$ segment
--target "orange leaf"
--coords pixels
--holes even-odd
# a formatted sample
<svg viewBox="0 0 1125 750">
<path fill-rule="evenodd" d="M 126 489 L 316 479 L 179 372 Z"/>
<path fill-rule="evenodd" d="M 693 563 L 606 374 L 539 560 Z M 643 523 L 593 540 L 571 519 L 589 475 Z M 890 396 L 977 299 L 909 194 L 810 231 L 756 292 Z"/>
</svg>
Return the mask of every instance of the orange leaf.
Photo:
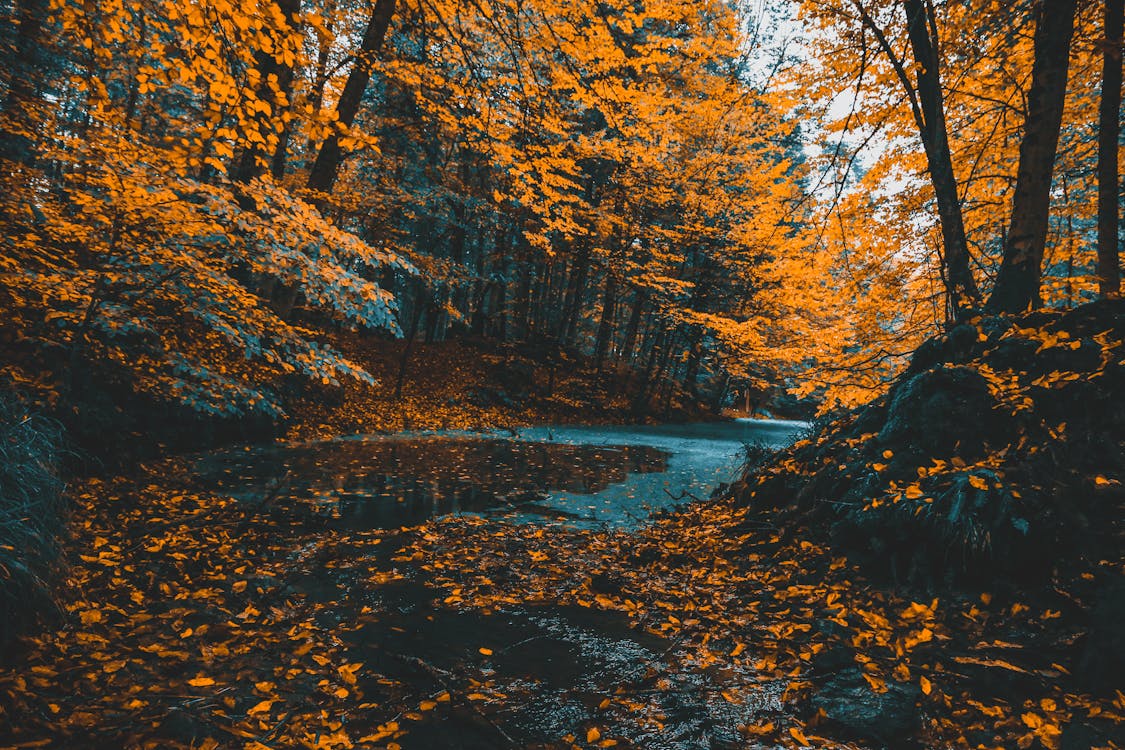
<svg viewBox="0 0 1125 750">
<path fill-rule="evenodd" d="M 275 700 L 271 699 L 267 699 L 260 702 L 253 707 L 248 711 L 248 715 L 257 715 L 269 712 Z"/>
</svg>

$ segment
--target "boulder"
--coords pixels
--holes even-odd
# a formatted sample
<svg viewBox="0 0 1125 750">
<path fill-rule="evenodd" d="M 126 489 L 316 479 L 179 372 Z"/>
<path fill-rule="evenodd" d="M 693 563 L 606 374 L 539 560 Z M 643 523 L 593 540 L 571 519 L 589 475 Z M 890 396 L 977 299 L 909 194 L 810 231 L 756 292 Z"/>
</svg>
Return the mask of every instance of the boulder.
<svg viewBox="0 0 1125 750">
<path fill-rule="evenodd" d="M 887 681 L 885 692 L 875 692 L 864 678 L 862 671 L 857 666 L 838 671 L 824 682 L 811 699 L 812 708 L 823 710 L 829 724 L 850 736 L 876 747 L 895 748 L 914 747 L 908 738 L 920 728 L 920 717 L 918 705 L 921 693 L 916 684 Z"/>
</svg>

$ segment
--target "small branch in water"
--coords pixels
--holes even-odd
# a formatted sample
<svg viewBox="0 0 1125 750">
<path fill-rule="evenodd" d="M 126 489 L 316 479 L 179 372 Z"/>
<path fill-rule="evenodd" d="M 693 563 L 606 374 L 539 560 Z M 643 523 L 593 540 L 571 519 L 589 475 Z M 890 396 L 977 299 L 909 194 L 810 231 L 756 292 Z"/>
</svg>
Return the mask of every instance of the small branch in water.
<svg viewBox="0 0 1125 750">
<path fill-rule="evenodd" d="M 687 490 L 682 490 L 679 496 L 674 495 L 666 488 L 662 488 L 665 493 L 675 502 L 679 502 L 683 501 L 685 497 L 689 497 L 698 503 L 701 499 Z"/>
<path fill-rule="evenodd" d="M 456 695 L 458 702 L 467 707 L 497 732 L 509 747 L 517 748 L 522 746 L 511 737 L 494 721 L 476 706 L 474 702 L 459 696 L 450 683 L 454 675 L 431 664 L 417 657 L 391 653 L 390 655 L 416 667 L 427 673 L 449 693 L 451 697 Z"/>
</svg>

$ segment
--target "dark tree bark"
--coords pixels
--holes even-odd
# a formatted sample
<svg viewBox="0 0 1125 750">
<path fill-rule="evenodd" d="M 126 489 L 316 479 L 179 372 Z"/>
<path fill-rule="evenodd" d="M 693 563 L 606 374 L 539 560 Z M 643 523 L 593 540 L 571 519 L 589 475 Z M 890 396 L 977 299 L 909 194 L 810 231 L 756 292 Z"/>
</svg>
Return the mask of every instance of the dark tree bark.
<svg viewBox="0 0 1125 750">
<path fill-rule="evenodd" d="M 599 374 L 602 372 L 605 360 L 608 353 L 613 336 L 617 301 L 617 279 L 612 270 L 607 270 L 601 316 L 598 330 L 595 350 L 596 370 Z"/>
<path fill-rule="evenodd" d="M 704 333 L 701 327 L 696 327 L 689 336 L 689 344 L 688 357 L 683 383 L 693 395 L 698 395 L 697 381 L 702 362 Z"/>
<path fill-rule="evenodd" d="M 566 346 L 572 346 L 577 332 L 577 325 L 590 264 L 590 251 L 588 246 L 583 246 L 577 254 L 572 267 L 563 307 L 564 311 L 560 329 L 559 340 Z"/>
<path fill-rule="evenodd" d="M 1050 192 L 1061 126 L 1069 67 L 1069 53 L 1076 11 L 1076 0 L 1042 0 L 1037 10 L 1032 81 L 1028 96 L 1028 108 L 1020 154 L 1010 227 L 1006 238 L 1002 262 L 987 308 L 996 313 L 1020 313 L 1040 303 L 1039 291 L 1049 218 Z"/>
<path fill-rule="evenodd" d="M 929 174 L 934 189 L 943 241 L 947 288 L 955 319 L 961 320 L 980 304 L 980 296 L 970 268 L 968 245 L 956 178 L 952 162 L 940 75 L 940 59 L 936 45 L 935 22 L 929 5 L 923 0 L 904 0 L 911 49 L 918 67 L 916 87 L 919 107 L 915 114 L 921 116 L 917 123 L 926 154 Z"/>
<path fill-rule="evenodd" d="M 262 132 L 275 127 L 274 123 L 282 120 L 282 96 L 286 101 L 291 97 L 294 72 L 292 66 L 280 63 L 273 54 L 261 51 L 255 54 L 256 65 L 260 75 L 260 82 L 257 93 L 258 98 L 271 104 L 271 112 L 259 113 L 255 118 L 257 128 Z M 288 136 L 288 124 L 277 133 L 279 139 L 272 155 L 266 153 L 265 143 L 256 143 L 246 148 L 231 169 L 231 180 L 246 184 L 263 173 L 267 155 L 269 159 L 271 174 L 277 179 L 284 175 Z M 300 0 L 276 0 L 277 7 L 292 29 L 298 28 L 300 10 Z M 271 78 L 277 80 L 277 92 L 270 85 Z M 249 198 L 243 198 L 244 208 L 252 208 L 248 203 Z"/>
<path fill-rule="evenodd" d="M 620 358 L 626 365 L 631 364 L 633 357 L 643 308 L 646 301 L 646 295 L 641 291 L 636 291 L 626 330 L 625 339 L 620 354 Z"/>
<path fill-rule="evenodd" d="M 278 134 L 279 140 L 270 161 L 270 171 L 275 180 L 283 179 L 285 173 L 288 154 L 288 146 L 291 134 L 291 123 L 287 118 Z M 292 95 L 295 72 L 292 65 L 280 65 L 278 72 L 278 88 L 285 97 L 288 107 L 292 106 Z M 293 28 L 298 28 L 300 13 L 300 0 L 278 0 L 279 7 Z"/>
<path fill-rule="evenodd" d="M 416 282 L 416 296 L 409 329 L 406 335 L 406 341 L 401 355 L 394 393 L 394 397 L 396 401 L 401 399 L 407 372 L 408 364 L 417 334 L 423 313 L 425 290 L 424 282 L 420 278 Z"/>
<path fill-rule="evenodd" d="M 1125 0 L 1106 0 L 1104 11 L 1105 36 L 1103 54 L 1103 67 L 1100 106 L 1098 165 L 1098 252 L 1097 271 L 1100 295 L 1107 298 L 1120 296 L 1119 233 L 1120 222 L 1118 145 L 1120 133 L 1120 109 L 1121 103 L 1123 26 L 1125 22 Z"/>
<path fill-rule="evenodd" d="M 524 340 L 528 338 L 532 288 L 531 276 L 533 272 L 530 262 L 517 262 L 516 268 L 517 280 L 512 302 L 511 323 L 509 330 L 511 337 L 516 340 Z"/>
<path fill-rule="evenodd" d="M 340 127 L 347 128 L 353 124 L 370 79 L 372 59 L 381 48 L 395 11 L 396 0 L 377 0 L 366 29 L 353 66 L 337 104 L 336 117 Z M 343 154 L 337 132 L 332 132 L 322 144 L 308 179 L 307 188 L 323 193 L 331 192 Z"/>
</svg>

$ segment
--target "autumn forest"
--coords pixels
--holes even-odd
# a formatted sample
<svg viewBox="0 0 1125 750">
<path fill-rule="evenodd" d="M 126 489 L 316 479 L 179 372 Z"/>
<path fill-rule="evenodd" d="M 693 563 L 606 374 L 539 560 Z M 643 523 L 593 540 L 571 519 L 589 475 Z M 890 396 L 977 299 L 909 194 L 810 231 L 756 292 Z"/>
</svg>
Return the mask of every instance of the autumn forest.
<svg viewBox="0 0 1125 750">
<path fill-rule="evenodd" d="M 1122 0 L 124 0 L 3 0 L 0 38 L 0 747 L 119 748 L 1037 748 L 1052 750 L 1125 747 L 1125 303 L 1121 298 Z"/>
</svg>

